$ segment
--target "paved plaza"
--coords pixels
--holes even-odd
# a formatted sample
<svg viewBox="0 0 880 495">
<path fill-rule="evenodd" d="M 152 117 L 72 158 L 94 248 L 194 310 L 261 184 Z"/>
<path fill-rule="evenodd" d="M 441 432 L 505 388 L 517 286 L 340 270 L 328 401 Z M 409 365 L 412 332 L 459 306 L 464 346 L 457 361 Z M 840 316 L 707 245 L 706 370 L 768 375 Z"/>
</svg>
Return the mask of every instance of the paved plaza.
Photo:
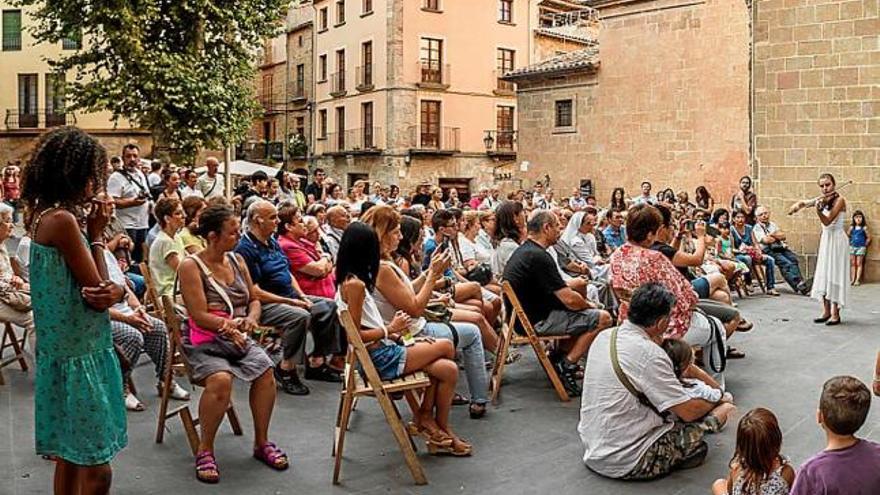
<svg viewBox="0 0 880 495">
<path fill-rule="evenodd" d="M 707 438 L 712 449 L 704 466 L 649 483 L 625 483 L 605 479 L 587 470 L 581 462 L 582 449 L 576 430 L 579 402 L 559 403 L 532 355 L 522 349 L 526 357 L 508 369 L 501 403 L 482 421 L 469 420 L 466 407 L 455 407 L 452 418 L 455 429 L 475 445 L 475 455 L 469 459 L 430 457 L 420 445 L 420 456 L 431 485 L 415 487 L 375 402 L 362 399 L 354 415 L 346 447 L 341 487 L 331 485 L 333 424 L 338 400 L 336 385 L 309 382 L 313 394 L 305 398 L 279 395 L 272 426 L 272 438 L 290 453 L 293 469 L 277 474 L 250 458 L 251 424 L 245 387 L 237 384 L 235 401 L 247 435 L 235 438 L 225 423 L 215 446 L 223 480 L 214 488 L 195 481 L 192 461 L 179 421 L 171 421 L 164 445 L 154 444 L 158 401 L 153 391 L 152 366 L 143 358 L 136 372 L 136 381 L 148 411 L 129 414 L 129 445 L 114 461 L 114 494 L 242 493 L 253 494 L 296 493 L 435 493 L 510 494 L 521 493 L 591 494 L 706 494 L 713 479 L 724 474 L 735 441 L 735 422 L 722 433 Z M 852 374 L 869 383 L 880 338 L 879 285 L 867 285 L 854 290 L 852 308 L 842 313 L 846 324 L 835 328 L 812 324 L 818 308 L 812 300 L 785 292 L 781 298 L 757 296 L 739 302 L 741 307 L 756 324 L 753 332 L 736 336 L 735 345 L 748 353 L 747 359 L 729 362 L 728 383 L 742 412 L 756 406 L 767 406 L 778 415 L 784 434 L 784 452 L 797 465 L 824 446 L 824 438 L 814 419 L 821 383 L 835 374 Z M 53 465 L 33 454 L 33 376 L 11 367 L 3 370 L 8 384 L 0 389 L 0 494 L 50 494 Z M 861 435 L 880 441 L 880 403 L 877 399 Z"/>
</svg>

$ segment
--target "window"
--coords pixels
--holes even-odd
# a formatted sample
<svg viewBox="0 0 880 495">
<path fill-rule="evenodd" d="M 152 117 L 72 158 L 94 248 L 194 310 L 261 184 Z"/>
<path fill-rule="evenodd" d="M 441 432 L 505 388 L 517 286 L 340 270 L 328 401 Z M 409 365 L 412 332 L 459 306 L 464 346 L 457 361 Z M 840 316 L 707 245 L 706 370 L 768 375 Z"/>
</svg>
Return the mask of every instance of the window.
<svg viewBox="0 0 880 495">
<path fill-rule="evenodd" d="M 324 6 L 319 12 L 319 32 L 322 32 L 328 30 L 329 17 L 328 8 Z"/>
<path fill-rule="evenodd" d="M 302 48 L 303 46 L 304 39 L 302 35 L 299 35 L 298 38 L 298 47 Z"/>
<path fill-rule="evenodd" d="M 262 104 L 267 108 L 271 103 L 272 98 L 273 78 L 273 73 L 263 75 L 262 79 L 261 98 Z"/>
<path fill-rule="evenodd" d="M 373 116 L 373 102 L 367 102 L 362 104 L 362 113 L 363 141 L 364 149 L 375 148 L 374 139 Z"/>
<path fill-rule="evenodd" d="M 345 23 L 345 0 L 338 0 L 336 3 L 336 24 L 337 26 L 341 25 Z"/>
<path fill-rule="evenodd" d="M 515 50 L 498 48 L 497 53 L 497 59 L 496 63 L 497 71 L 497 90 L 512 91 L 514 86 L 511 82 L 502 80 L 501 77 L 506 73 L 512 71 L 515 67 Z"/>
<path fill-rule="evenodd" d="M 38 74 L 18 74 L 18 118 L 20 127 L 38 127 L 38 116 L 37 112 L 38 106 Z"/>
<path fill-rule="evenodd" d="M 22 38 L 21 33 L 22 29 L 21 22 L 21 10 L 4 10 L 2 13 L 2 51 L 19 51 L 22 47 Z"/>
<path fill-rule="evenodd" d="M 321 109 L 318 113 L 318 118 L 319 132 L 318 139 L 327 139 L 327 109 Z"/>
<path fill-rule="evenodd" d="M 423 8 L 424 10 L 435 11 L 440 11 L 440 0 L 423 0 Z"/>
<path fill-rule="evenodd" d="M 62 38 L 62 50 L 78 50 L 82 48 L 82 37 L 81 33 L 77 32 L 70 35 L 70 36 Z"/>
<path fill-rule="evenodd" d="M 297 136 L 304 137 L 305 135 L 305 121 L 304 117 L 296 117 L 295 122 L 295 132 Z"/>
<path fill-rule="evenodd" d="M 498 106 L 496 119 L 497 139 L 497 146 L 498 150 L 512 150 L 514 141 L 514 107 L 510 106 Z"/>
<path fill-rule="evenodd" d="M 570 98 L 566 100 L 559 100 L 555 102 L 555 127 L 560 128 L 568 128 L 573 127 L 573 102 Z"/>
<path fill-rule="evenodd" d="M 373 85 L 372 76 L 372 57 L 373 49 L 372 42 L 370 41 L 362 43 L 362 63 L 363 63 L 361 80 L 360 83 L 362 86 L 369 87 Z"/>
<path fill-rule="evenodd" d="M 345 136 L 345 107 L 336 107 L 336 131 L 337 135 L 336 140 L 337 150 L 341 151 L 346 149 Z"/>
<path fill-rule="evenodd" d="M 424 82 L 443 84 L 442 63 L 442 59 L 443 41 L 439 39 L 426 38 L 422 38 L 420 48 L 421 74 L 421 81 Z"/>
<path fill-rule="evenodd" d="M 298 64 L 296 67 L 296 72 L 295 79 L 296 83 L 295 94 L 296 97 L 300 97 L 304 96 L 304 90 L 305 86 L 304 77 L 305 76 L 304 71 L 305 69 L 304 64 Z"/>
<path fill-rule="evenodd" d="M 513 0 L 499 0 L 499 14 L 498 21 L 502 23 L 512 23 Z"/>
<path fill-rule="evenodd" d="M 319 79 L 322 83 L 327 80 L 328 70 L 327 57 L 326 53 L 319 56 Z"/>
<path fill-rule="evenodd" d="M 420 110 L 420 141 L 419 146 L 422 148 L 429 148 L 434 149 L 439 148 L 440 143 L 441 101 L 422 100 Z"/>
<path fill-rule="evenodd" d="M 65 108 L 66 104 L 65 97 L 65 74 L 61 73 L 47 73 L 45 76 L 45 98 L 46 120 L 46 127 L 53 127 L 61 125 L 65 125 Z"/>
<path fill-rule="evenodd" d="M 332 83 L 332 92 L 343 92 L 346 90 L 345 67 L 346 66 L 345 59 L 345 50 L 336 50 L 336 65 L 337 71 L 334 76 Z"/>
<path fill-rule="evenodd" d="M 362 7 L 362 15 L 364 15 L 372 13 L 373 9 L 373 4 L 372 0 L 363 0 Z"/>
</svg>

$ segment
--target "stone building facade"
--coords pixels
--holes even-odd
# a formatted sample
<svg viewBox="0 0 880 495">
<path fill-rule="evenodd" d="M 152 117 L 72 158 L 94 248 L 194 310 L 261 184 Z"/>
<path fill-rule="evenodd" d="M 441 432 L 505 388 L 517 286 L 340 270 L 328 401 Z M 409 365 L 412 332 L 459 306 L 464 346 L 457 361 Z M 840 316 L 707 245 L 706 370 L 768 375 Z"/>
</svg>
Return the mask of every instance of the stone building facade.
<svg viewBox="0 0 880 495">
<path fill-rule="evenodd" d="M 796 200 L 818 196 L 817 179 L 822 172 L 833 173 L 839 183 L 852 180 L 855 184 L 842 193 L 848 198 L 849 216 L 857 208 L 864 212 L 875 235 L 880 231 L 880 91 L 880 20 L 877 0 L 842 1 L 820 0 L 755 0 L 754 106 L 754 160 L 760 198 L 775 212 L 775 220 L 788 231 L 792 246 L 807 258 L 809 269 L 814 266 L 820 229 L 814 213 L 806 211 L 791 217 L 784 215 L 785 209 Z M 866 279 L 880 280 L 880 243 L 875 241 L 868 251 Z"/>
</svg>

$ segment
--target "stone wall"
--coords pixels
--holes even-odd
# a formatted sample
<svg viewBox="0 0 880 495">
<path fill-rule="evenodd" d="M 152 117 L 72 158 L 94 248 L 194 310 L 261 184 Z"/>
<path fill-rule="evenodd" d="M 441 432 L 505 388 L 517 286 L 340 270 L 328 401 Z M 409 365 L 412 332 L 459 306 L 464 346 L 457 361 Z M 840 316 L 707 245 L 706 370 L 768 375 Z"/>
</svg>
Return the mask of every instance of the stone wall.
<svg viewBox="0 0 880 495">
<path fill-rule="evenodd" d="M 756 0 L 754 88 L 755 104 L 754 134 L 759 198 L 775 212 L 774 218 L 788 233 L 792 246 L 806 256 L 809 268 L 813 266 L 821 230 L 813 212 L 805 211 L 791 218 L 782 213 L 794 200 L 817 196 L 816 180 L 820 173 L 831 172 L 840 183 L 851 179 L 855 184 L 844 192 L 849 204 L 848 218 L 856 208 L 864 211 L 875 233 L 880 232 L 880 109 L 880 23 L 877 0 L 836 1 L 826 0 Z M 875 242 L 869 250 L 866 278 L 880 280 L 880 243 Z"/>
<path fill-rule="evenodd" d="M 107 150 L 108 157 L 120 154 L 123 146 L 129 143 L 135 143 L 141 148 L 141 156 L 148 156 L 152 152 L 153 142 L 151 135 L 147 132 L 141 131 L 131 131 L 97 130 L 83 129 L 96 138 Z M 15 131 L 0 133 L 0 166 L 4 166 L 8 162 L 19 160 L 26 162 L 40 134 L 36 132 L 27 132 Z"/>
<path fill-rule="evenodd" d="M 568 196 L 581 179 L 592 179 L 601 203 L 607 201 L 614 186 L 624 186 L 628 195 L 636 195 L 641 180 L 650 180 L 657 190 L 668 187 L 692 193 L 697 185 L 705 184 L 720 201 L 726 202 L 736 187 L 737 179 L 749 172 L 749 12 L 743 0 L 708 0 L 704 2 L 662 0 L 654 1 L 615 2 L 612 6 L 597 5 L 602 19 L 599 50 L 600 66 L 595 76 L 579 74 L 565 78 L 539 78 L 518 83 L 519 160 L 530 161 L 527 182 L 549 175 L 558 196 Z M 554 132 L 554 100 L 574 98 L 576 119 L 575 132 Z"/>
</svg>

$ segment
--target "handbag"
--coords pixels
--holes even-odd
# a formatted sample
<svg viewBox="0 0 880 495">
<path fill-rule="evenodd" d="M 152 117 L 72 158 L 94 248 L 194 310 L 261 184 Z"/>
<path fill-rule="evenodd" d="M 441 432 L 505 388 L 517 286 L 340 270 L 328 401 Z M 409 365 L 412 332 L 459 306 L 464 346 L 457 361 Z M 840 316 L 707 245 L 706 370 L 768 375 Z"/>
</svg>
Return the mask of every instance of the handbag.
<svg viewBox="0 0 880 495">
<path fill-rule="evenodd" d="M 493 278 L 492 270 L 490 265 L 486 263 L 478 263 L 465 274 L 465 278 L 470 281 L 478 282 L 482 286 L 489 284 Z"/>
<path fill-rule="evenodd" d="M 432 322 L 449 323 L 452 315 L 449 308 L 443 303 L 438 301 L 436 302 L 432 302 L 427 304 L 423 312 L 423 316 L 427 321 Z"/>
</svg>

